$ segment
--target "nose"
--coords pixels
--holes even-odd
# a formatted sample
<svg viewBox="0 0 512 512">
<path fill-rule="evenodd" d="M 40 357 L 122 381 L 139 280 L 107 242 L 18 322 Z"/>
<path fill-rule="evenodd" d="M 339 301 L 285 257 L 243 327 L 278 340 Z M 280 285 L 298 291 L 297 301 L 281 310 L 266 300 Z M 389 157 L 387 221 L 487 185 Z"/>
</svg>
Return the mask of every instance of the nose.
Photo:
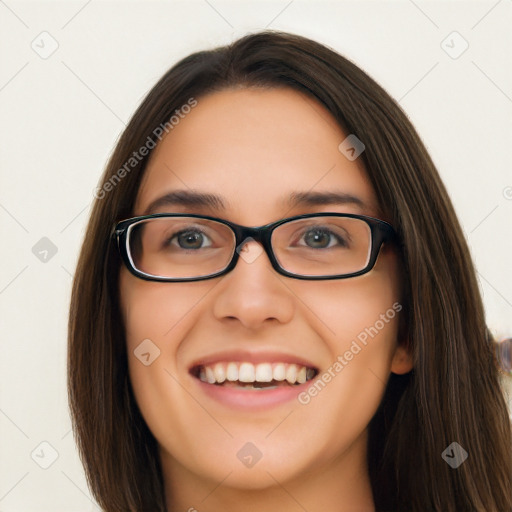
<svg viewBox="0 0 512 512">
<path fill-rule="evenodd" d="M 223 277 L 223 281 L 219 285 L 219 289 L 214 306 L 214 315 L 219 320 L 236 320 L 246 327 L 253 330 L 257 329 L 271 321 L 282 323 L 287 323 L 293 318 L 294 310 L 294 302 L 292 293 L 281 280 L 287 278 L 281 276 L 274 270 L 268 257 L 260 243 L 248 237 L 237 249 L 239 256 L 238 262 L 234 269 Z"/>
</svg>

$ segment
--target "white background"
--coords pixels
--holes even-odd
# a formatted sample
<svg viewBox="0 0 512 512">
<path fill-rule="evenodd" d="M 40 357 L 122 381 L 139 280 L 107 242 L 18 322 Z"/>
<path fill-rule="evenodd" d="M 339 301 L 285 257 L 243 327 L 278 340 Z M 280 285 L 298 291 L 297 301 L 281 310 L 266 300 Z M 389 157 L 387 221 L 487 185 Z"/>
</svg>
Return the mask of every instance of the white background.
<svg viewBox="0 0 512 512">
<path fill-rule="evenodd" d="M 0 359 L 0 511 L 97 511 L 91 502 L 70 429 L 65 382 L 67 313 L 72 277 L 96 185 L 109 155 L 124 126 L 146 93 L 170 66 L 193 51 L 225 44 L 249 32 L 269 28 L 295 32 L 329 45 L 359 65 L 399 101 L 429 149 L 455 205 L 476 263 L 490 326 L 499 338 L 512 335 L 512 233 L 512 1 L 299 1 L 152 1 L 126 2 L 107 1 L 27 2 L 8 0 L 0 2 L 0 130 L 1 150 L 0 225 L 2 237 L 0 267 L 1 354 Z M 45 236 L 57 247 L 57 253 L 43 263 L 31 249 Z M 59 46 L 46 60 L 30 47 L 50 50 L 53 38 Z M 443 42 L 455 30 L 470 46 L 457 58 L 450 57 L 462 48 L 463 40 L 453 35 Z M 39 443 L 47 441 L 59 456 L 47 470 L 39 466 L 52 461 L 52 448 Z M 52 36 L 39 36 L 45 30 Z"/>
</svg>

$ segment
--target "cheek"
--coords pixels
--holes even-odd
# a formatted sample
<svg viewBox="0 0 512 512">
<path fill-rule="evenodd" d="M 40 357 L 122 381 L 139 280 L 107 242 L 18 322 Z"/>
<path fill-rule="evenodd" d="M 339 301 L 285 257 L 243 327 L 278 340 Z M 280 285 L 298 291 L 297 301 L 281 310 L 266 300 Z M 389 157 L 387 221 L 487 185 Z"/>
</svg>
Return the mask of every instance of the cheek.
<svg viewBox="0 0 512 512">
<path fill-rule="evenodd" d="M 392 351 L 396 340 L 399 312 L 402 308 L 400 286 L 396 265 L 393 259 L 387 259 L 384 265 L 377 265 L 372 272 L 353 279 L 325 282 L 309 282 L 307 290 L 297 288 L 294 292 L 306 306 L 304 313 L 308 315 L 309 321 L 324 338 L 328 340 L 330 348 L 338 353 L 348 349 L 352 340 L 358 340 L 364 344 L 378 335 L 379 343 L 373 344 L 373 349 L 381 353 Z"/>
<path fill-rule="evenodd" d="M 398 327 L 402 308 L 399 283 L 393 265 L 352 280 L 340 281 L 329 286 L 318 285 L 310 287 L 304 300 L 310 308 L 310 322 L 314 323 L 328 345 L 331 359 L 317 380 L 298 400 L 309 408 L 313 416 L 336 419 L 337 427 L 346 422 L 356 421 L 361 429 L 365 428 L 381 401 L 390 373 L 392 358 L 397 342 Z"/>
<path fill-rule="evenodd" d="M 392 357 L 396 343 L 401 306 L 395 293 L 384 292 L 385 287 L 373 295 L 365 293 L 361 294 L 347 286 L 342 292 L 336 291 L 336 308 L 324 303 L 322 318 L 334 332 L 324 338 L 329 341 L 331 360 L 310 387 L 298 396 L 298 400 L 309 418 L 315 418 L 316 424 L 323 427 L 318 429 L 318 437 L 313 430 L 312 437 L 317 437 L 316 442 L 322 446 L 325 457 L 331 452 L 346 449 L 366 428 L 381 402 L 390 373 Z M 341 298 L 346 297 L 340 311 Z"/>
<path fill-rule="evenodd" d="M 190 424 L 181 420 L 181 412 L 191 409 L 190 398 L 178 382 L 183 379 L 183 370 L 178 368 L 181 350 L 181 342 L 197 320 L 194 314 L 195 308 L 214 285 L 206 281 L 198 286 L 182 285 L 178 283 L 167 284 L 143 281 L 122 270 L 120 277 L 120 286 L 121 306 L 125 328 L 129 375 L 136 401 L 142 415 L 151 431 L 159 441 L 166 441 L 170 452 L 194 451 L 193 443 L 188 446 Z M 202 411 L 193 411 L 200 416 Z"/>
<path fill-rule="evenodd" d="M 207 292 L 203 287 L 184 286 L 178 283 L 168 283 L 148 282 L 134 277 L 127 272 L 122 272 L 120 279 L 121 305 L 126 337 L 126 344 L 130 376 L 136 396 L 139 400 L 139 407 L 143 407 L 148 398 L 146 391 L 158 386 L 162 387 L 162 372 L 168 379 L 170 374 L 175 374 L 180 348 L 180 341 L 193 323 L 194 307 Z"/>
<path fill-rule="evenodd" d="M 194 309 L 213 285 L 206 281 L 193 287 L 188 284 L 148 282 L 134 277 L 126 271 L 122 270 L 120 278 L 120 287 L 121 305 L 126 335 L 127 349 L 133 351 L 145 339 L 151 339 L 163 352 L 165 348 L 165 356 L 172 362 L 172 356 L 179 347 L 173 340 L 180 340 L 180 333 L 185 333 L 193 322 Z"/>
</svg>

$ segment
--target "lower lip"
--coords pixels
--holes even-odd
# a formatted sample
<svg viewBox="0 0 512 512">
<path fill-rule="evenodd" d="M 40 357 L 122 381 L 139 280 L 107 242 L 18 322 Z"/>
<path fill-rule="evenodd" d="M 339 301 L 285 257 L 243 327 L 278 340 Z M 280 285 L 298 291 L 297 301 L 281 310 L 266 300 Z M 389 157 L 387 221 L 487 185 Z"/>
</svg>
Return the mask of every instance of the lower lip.
<svg viewBox="0 0 512 512">
<path fill-rule="evenodd" d="M 261 410 L 296 400 L 298 395 L 306 389 L 310 385 L 312 381 L 297 385 L 291 386 L 281 386 L 271 389 L 241 389 L 206 383 L 195 377 L 191 377 L 198 385 L 200 390 L 209 397 L 229 407 L 234 408 L 248 410 Z"/>
</svg>

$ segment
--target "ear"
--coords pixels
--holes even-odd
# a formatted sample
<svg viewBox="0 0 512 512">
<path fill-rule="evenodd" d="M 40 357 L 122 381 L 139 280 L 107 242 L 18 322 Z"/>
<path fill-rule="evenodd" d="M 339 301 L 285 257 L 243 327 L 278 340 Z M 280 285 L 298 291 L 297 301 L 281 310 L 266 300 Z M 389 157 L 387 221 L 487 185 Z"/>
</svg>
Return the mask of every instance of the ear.
<svg viewBox="0 0 512 512">
<path fill-rule="evenodd" d="M 412 370 L 413 366 L 412 349 L 409 343 L 399 343 L 396 348 L 392 359 L 391 372 L 397 374 L 403 374 L 407 373 Z"/>
</svg>

